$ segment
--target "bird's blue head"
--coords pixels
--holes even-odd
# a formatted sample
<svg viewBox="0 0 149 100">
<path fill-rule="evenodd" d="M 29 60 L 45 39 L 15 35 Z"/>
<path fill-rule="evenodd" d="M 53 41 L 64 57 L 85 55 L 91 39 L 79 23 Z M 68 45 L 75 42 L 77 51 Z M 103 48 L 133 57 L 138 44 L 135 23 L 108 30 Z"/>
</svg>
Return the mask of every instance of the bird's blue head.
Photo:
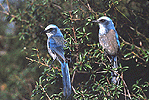
<svg viewBox="0 0 149 100">
<path fill-rule="evenodd" d="M 101 17 L 97 20 L 91 21 L 93 22 L 97 22 L 99 25 L 99 27 L 105 27 L 111 29 L 115 29 L 114 24 L 110 18 L 106 16 L 103 16 Z"/>
<path fill-rule="evenodd" d="M 52 37 L 50 36 L 60 33 L 61 35 L 60 29 L 56 26 L 57 25 L 51 24 L 49 25 L 45 28 L 44 33 L 46 33 L 48 37 Z"/>
</svg>

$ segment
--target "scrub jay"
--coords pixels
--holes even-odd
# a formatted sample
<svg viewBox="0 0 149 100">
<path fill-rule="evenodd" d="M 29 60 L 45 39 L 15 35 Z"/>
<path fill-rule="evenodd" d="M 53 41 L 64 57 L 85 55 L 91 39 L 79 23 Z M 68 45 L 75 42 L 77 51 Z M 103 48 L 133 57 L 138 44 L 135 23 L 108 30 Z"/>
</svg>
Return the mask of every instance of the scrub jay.
<svg viewBox="0 0 149 100">
<path fill-rule="evenodd" d="M 65 48 L 63 35 L 60 30 L 56 25 L 51 24 L 49 25 L 45 28 L 44 33 L 46 33 L 47 37 L 48 37 L 47 42 L 47 48 L 50 55 L 52 56 L 53 60 L 54 62 L 54 60 L 58 60 L 60 62 L 61 66 L 62 75 L 63 77 L 62 76 L 63 84 L 63 92 L 64 96 L 65 96 L 69 97 L 71 94 L 71 85 L 69 71 L 68 64 L 66 59 L 64 55 L 64 50 L 63 48 L 64 46 Z"/>
<path fill-rule="evenodd" d="M 120 47 L 120 43 L 119 41 L 117 32 L 114 26 L 114 24 L 110 18 L 105 16 L 101 17 L 97 20 L 91 21 L 93 22 L 97 22 L 99 25 L 99 42 L 100 44 L 108 55 L 109 55 L 111 59 L 110 61 L 112 64 L 112 68 L 118 69 L 116 68 L 118 68 L 117 59 L 117 54 Z M 120 80 L 118 77 L 117 71 L 113 72 L 111 72 L 112 79 L 110 80 L 115 84 L 119 84 L 119 80 Z"/>
</svg>

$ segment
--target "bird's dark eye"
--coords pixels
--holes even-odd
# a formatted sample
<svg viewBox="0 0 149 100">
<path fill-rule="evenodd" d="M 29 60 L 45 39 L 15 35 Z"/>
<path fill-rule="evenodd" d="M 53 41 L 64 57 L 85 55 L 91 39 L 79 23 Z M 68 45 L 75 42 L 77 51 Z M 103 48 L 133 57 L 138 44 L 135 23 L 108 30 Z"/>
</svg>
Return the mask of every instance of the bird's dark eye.
<svg viewBox="0 0 149 100">
<path fill-rule="evenodd" d="M 54 28 L 51 28 L 47 30 L 47 34 L 48 33 L 52 32 Z"/>
<path fill-rule="evenodd" d="M 102 23 L 106 21 L 103 19 L 101 19 L 100 22 L 102 22 Z"/>
</svg>

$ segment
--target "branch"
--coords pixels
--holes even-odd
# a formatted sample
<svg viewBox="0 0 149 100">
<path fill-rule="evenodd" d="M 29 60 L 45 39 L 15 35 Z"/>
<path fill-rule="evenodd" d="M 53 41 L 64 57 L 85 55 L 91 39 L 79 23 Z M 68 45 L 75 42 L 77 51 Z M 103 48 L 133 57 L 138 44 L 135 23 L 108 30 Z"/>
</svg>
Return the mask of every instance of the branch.
<svg viewBox="0 0 149 100">
<path fill-rule="evenodd" d="M 49 96 L 45 90 L 42 86 L 41 84 L 39 85 L 43 91 L 46 95 L 48 99 L 49 100 L 51 100 Z"/>
<path fill-rule="evenodd" d="M 137 46 L 126 41 L 119 35 L 119 38 L 126 44 L 132 46 L 136 47 L 135 48 L 140 50 L 141 49 L 144 51 L 146 51 L 146 49 L 141 48 Z"/>
<path fill-rule="evenodd" d="M 137 30 L 136 28 L 136 30 L 132 27 L 130 25 L 130 29 L 137 32 L 137 33 L 143 37 L 149 42 L 149 38 L 148 38 Z"/>
</svg>

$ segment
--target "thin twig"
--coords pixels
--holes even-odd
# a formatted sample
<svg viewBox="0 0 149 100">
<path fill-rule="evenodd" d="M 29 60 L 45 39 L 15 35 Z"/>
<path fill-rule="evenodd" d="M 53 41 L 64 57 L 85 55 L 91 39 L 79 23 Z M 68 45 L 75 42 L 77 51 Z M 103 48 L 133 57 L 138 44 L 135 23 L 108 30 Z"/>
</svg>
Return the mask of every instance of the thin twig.
<svg viewBox="0 0 149 100">
<path fill-rule="evenodd" d="M 91 8 L 87 0 L 86 0 L 88 8 L 91 12 L 95 13 L 93 9 L 91 9 Z"/>
<path fill-rule="evenodd" d="M 76 95 L 77 94 L 78 94 L 75 90 L 73 86 L 72 85 L 72 89 Z"/>
<path fill-rule="evenodd" d="M 133 46 L 136 48 L 140 50 L 141 48 L 143 51 L 147 51 L 146 50 L 137 46 L 126 41 L 119 35 L 119 37 L 124 43 L 128 45 Z"/>
<path fill-rule="evenodd" d="M 7 12 L 1 3 L 0 4 L 0 5 L 5 12 Z"/>
<path fill-rule="evenodd" d="M 141 57 L 136 54 L 137 53 L 131 52 L 133 54 L 144 61 L 145 63 L 145 60 Z"/>
<path fill-rule="evenodd" d="M 130 94 L 126 83 L 123 78 L 123 75 L 121 75 L 120 78 L 122 79 L 124 86 L 124 88 L 125 86 L 128 94 L 128 96 L 131 100 L 131 95 Z M 126 96 L 127 96 L 127 95 L 126 94 Z"/>
<path fill-rule="evenodd" d="M 48 99 L 49 100 L 51 100 L 49 96 L 45 90 L 40 83 L 40 87 L 41 87 L 43 91 L 46 95 Z"/>
<path fill-rule="evenodd" d="M 76 71 L 74 71 L 71 82 L 72 84 L 75 76 Z"/>
<path fill-rule="evenodd" d="M 125 89 L 125 86 L 124 87 L 125 100 L 126 100 L 126 89 Z M 124 84 L 123 84 L 124 85 Z"/>
<path fill-rule="evenodd" d="M 136 31 L 133 27 L 129 26 L 130 29 L 137 32 L 137 33 L 143 37 L 149 42 L 149 38 L 148 38 L 137 30 L 136 28 Z"/>
<path fill-rule="evenodd" d="M 8 0 L 6 0 L 7 2 L 8 12 L 10 12 L 10 9 Z"/>
<path fill-rule="evenodd" d="M 49 67 L 48 65 L 38 61 L 34 60 L 30 58 L 27 57 L 25 58 L 33 62 L 36 62 L 42 65 Z"/>
</svg>

